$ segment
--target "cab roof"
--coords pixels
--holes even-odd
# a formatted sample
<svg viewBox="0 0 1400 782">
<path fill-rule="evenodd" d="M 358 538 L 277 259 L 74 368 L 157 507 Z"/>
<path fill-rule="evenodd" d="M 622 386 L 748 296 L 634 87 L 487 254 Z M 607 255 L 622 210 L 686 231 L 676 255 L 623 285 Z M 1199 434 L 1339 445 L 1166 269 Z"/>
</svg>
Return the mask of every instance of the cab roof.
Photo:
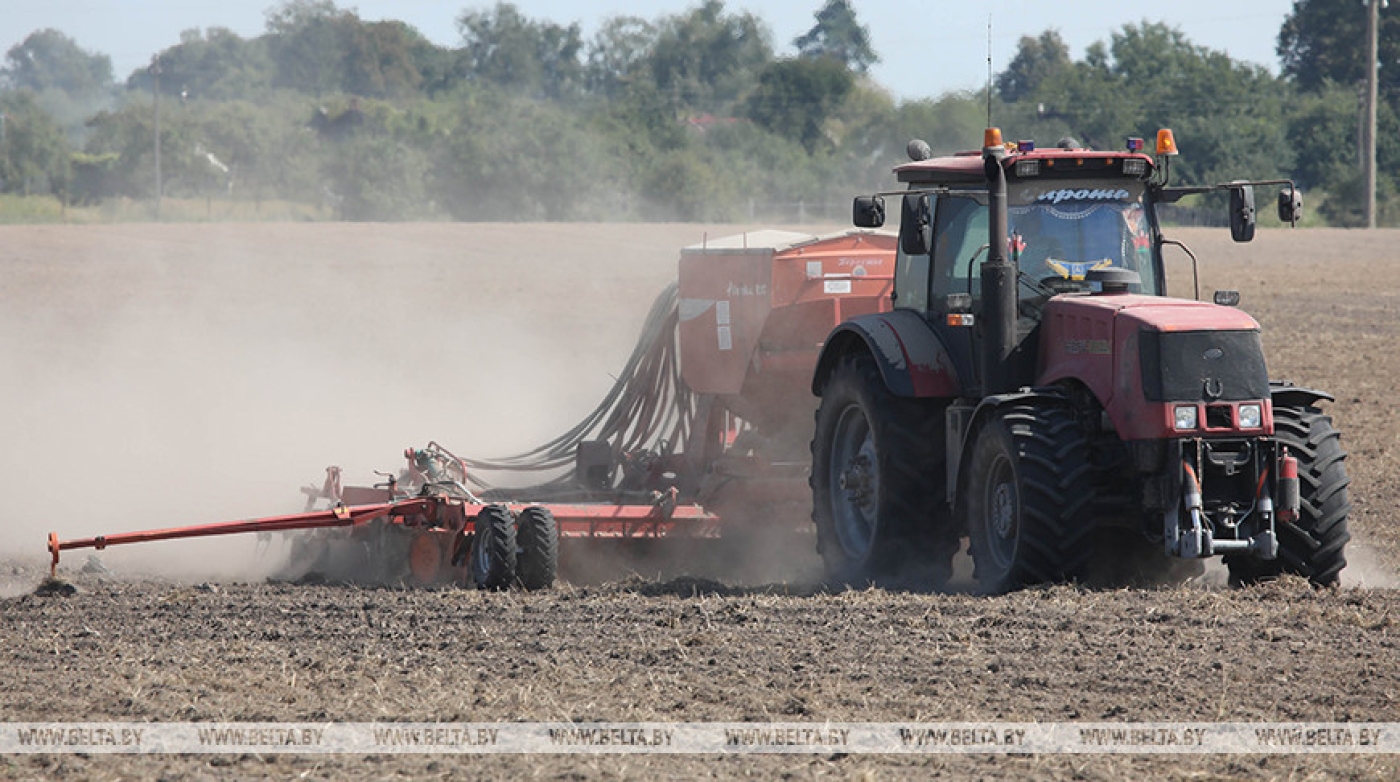
<svg viewBox="0 0 1400 782">
<path fill-rule="evenodd" d="M 1155 164 L 1151 157 L 1139 152 L 1094 150 L 1082 148 L 1043 148 L 1025 152 L 1017 151 L 1014 144 L 1007 144 L 1008 152 L 1001 161 L 1009 179 L 1019 179 L 1017 163 L 1021 161 L 1038 161 L 1036 177 L 1043 179 L 1090 177 L 1118 177 L 1145 179 L 1153 171 Z M 899 182 L 939 185 L 985 182 L 982 151 L 966 151 L 945 156 L 907 163 L 895 167 L 894 171 Z M 1130 159 L 1141 160 L 1146 164 L 1142 174 L 1124 174 L 1123 162 Z"/>
</svg>

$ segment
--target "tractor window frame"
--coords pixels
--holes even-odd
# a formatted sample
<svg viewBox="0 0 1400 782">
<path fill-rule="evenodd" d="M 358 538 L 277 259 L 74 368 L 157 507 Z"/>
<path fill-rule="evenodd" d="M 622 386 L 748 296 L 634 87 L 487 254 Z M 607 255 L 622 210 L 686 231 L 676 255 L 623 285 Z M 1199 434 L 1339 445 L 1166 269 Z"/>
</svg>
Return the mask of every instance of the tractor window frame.
<svg viewBox="0 0 1400 782">
<path fill-rule="evenodd" d="M 898 242 L 894 283 L 894 308 L 912 310 L 922 313 L 929 312 L 931 297 L 930 282 L 931 272 L 931 257 L 929 253 L 914 255 L 906 253 L 902 242 Z M 938 203 L 940 199 L 930 198 L 930 206 L 935 227 L 939 210 Z"/>
<path fill-rule="evenodd" d="M 976 261 L 985 259 L 988 234 L 989 211 L 987 206 L 979 202 L 970 192 L 969 195 L 942 195 L 937 200 L 939 204 L 935 217 L 934 246 L 932 252 L 930 298 L 941 309 L 947 294 L 971 293 L 975 304 L 980 299 L 980 278 Z"/>
</svg>

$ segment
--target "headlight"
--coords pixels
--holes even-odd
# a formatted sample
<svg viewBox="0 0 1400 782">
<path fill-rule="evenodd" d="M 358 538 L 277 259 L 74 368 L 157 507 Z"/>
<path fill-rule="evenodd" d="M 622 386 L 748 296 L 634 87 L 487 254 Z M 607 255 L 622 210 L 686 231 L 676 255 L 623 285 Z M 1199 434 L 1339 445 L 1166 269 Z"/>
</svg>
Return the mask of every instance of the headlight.
<svg viewBox="0 0 1400 782">
<path fill-rule="evenodd" d="M 1197 428 L 1198 421 L 1197 414 L 1197 408 L 1194 406 L 1179 406 L 1175 408 L 1175 421 L 1174 425 L 1176 430 L 1193 430 Z"/>
<path fill-rule="evenodd" d="M 1262 406 L 1259 404 L 1244 404 L 1239 406 L 1238 411 L 1239 427 L 1246 429 L 1259 428 L 1262 423 Z"/>
</svg>

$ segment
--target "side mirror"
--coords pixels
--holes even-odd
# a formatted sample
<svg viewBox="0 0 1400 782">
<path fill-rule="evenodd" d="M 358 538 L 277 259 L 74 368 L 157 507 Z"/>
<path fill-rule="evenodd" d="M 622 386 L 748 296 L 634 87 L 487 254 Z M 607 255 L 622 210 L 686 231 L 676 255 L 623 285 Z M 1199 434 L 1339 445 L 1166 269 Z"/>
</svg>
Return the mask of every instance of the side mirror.
<svg viewBox="0 0 1400 782">
<path fill-rule="evenodd" d="M 1301 192 L 1295 188 L 1291 187 L 1279 191 L 1277 203 L 1278 217 L 1280 221 L 1293 225 L 1302 218 L 1302 199 Z"/>
<path fill-rule="evenodd" d="M 910 194 L 903 195 L 900 234 L 901 248 L 906 255 L 925 255 L 929 253 L 933 239 L 933 219 L 931 202 L 928 194 Z"/>
<path fill-rule="evenodd" d="M 885 222 L 885 206 L 884 199 L 879 196 L 862 196 L 854 198 L 853 207 L 853 223 L 856 227 L 867 228 L 881 228 Z"/>
<path fill-rule="evenodd" d="M 1256 223 L 1256 214 L 1253 187 L 1248 185 L 1239 185 L 1230 187 L 1230 226 L 1232 239 L 1236 242 L 1249 242 L 1254 238 Z"/>
</svg>

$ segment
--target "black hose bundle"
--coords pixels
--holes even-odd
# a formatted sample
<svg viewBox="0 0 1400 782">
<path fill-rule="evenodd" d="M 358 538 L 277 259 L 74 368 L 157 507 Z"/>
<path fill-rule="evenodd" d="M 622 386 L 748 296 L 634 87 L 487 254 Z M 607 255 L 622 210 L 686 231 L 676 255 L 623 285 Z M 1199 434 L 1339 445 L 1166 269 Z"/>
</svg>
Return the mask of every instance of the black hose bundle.
<svg viewBox="0 0 1400 782">
<path fill-rule="evenodd" d="M 643 453 L 662 457 L 672 455 L 685 442 L 694 424 L 696 409 L 694 396 L 681 378 L 678 339 L 679 305 L 678 283 L 671 283 L 654 301 L 637 343 L 620 375 L 602 402 L 580 422 L 559 436 L 535 448 L 513 456 L 486 460 L 464 459 L 468 481 L 487 499 L 505 499 L 517 495 L 540 501 L 579 493 L 581 487 L 572 470 L 580 444 L 590 441 L 608 442 L 615 461 L 628 454 Z M 528 486 L 506 488 L 495 486 L 480 476 L 484 473 L 528 473 L 541 476 L 554 473 L 553 477 Z"/>
</svg>

